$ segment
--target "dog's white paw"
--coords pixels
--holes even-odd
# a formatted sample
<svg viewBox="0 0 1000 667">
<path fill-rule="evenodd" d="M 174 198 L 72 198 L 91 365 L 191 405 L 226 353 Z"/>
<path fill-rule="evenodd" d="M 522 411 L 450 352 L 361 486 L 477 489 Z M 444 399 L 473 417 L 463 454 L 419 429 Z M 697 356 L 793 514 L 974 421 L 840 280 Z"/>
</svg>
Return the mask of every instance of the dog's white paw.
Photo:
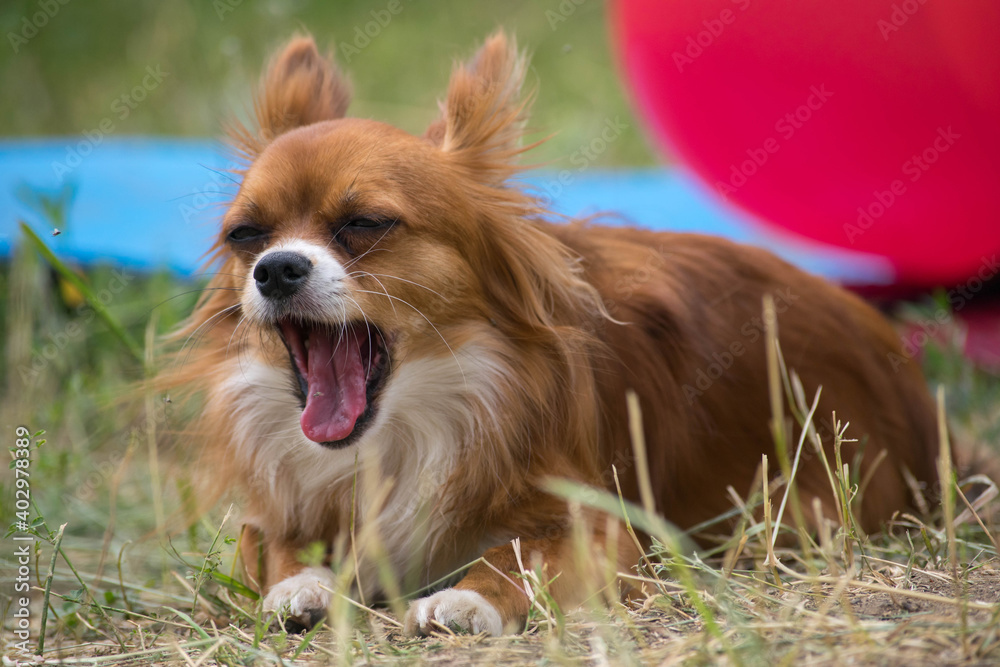
<svg viewBox="0 0 1000 667">
<path fill-rule="evenodd" d="M 331 601 L 331 594 L 328 589 L 334 588 L 333 574 L 328 568 L 310 567 L 296 575 L 287 578 L 272 587 L 264 599 L 263 607 L 265 612 L 278 612 L 306 629 L 311 628 L 325 616 Z"/>
<path fill-rule="evenodd" d="M 415 601 L 409 607 L 404 625 L 407 633 L 426 635 L 435 629 L 434 622 L 446 627 L 476 634 L 485 633 L 496 637 L 503 633 L 503 622 L 497 609 L 480 594 L 469 590 L 446 589 L 435 594 Z"/>
</svg>

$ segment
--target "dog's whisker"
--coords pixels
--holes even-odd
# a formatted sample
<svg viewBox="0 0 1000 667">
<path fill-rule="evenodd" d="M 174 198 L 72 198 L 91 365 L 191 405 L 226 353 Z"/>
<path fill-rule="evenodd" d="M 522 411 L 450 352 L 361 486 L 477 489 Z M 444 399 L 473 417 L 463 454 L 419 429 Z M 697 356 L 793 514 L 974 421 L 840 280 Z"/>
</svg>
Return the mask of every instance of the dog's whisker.
<svg viewBox="0 0 1000 667">
<path fill-rule="evenodd" d="M 230 337 L 226 349 L 226 357 L 228 358 L 234 337 L 236 337 L 237 343 L 237 350 L 241 349 L 239 344 L 240 338 L 236 336 L 243 324 L 248 321 L 247 315 L 245 314 L 240 317 Z"/>
<path fill-rule="evenodd" d="M 195 336 L 201 336 L 206 335 L 223 320 L 218 318 L 223 318 L 230 313 L 235 311 L 240 308 L 240 304 L 238 303 L 221 309 L 203 322 L 193 331 L 189 335 L 181 346 L 181 349 L 187 349 L 188 345 Z M 205 326 L 209 327 L 205 331 L 199 334 L 199 333 Z"/>
<path fill-rule="evenodd" d="M 371 373 L 372 355 L 374 346 L 372 343 L 371 324 L 363 309 L 357 301 L 348 295 L 345 295 L 345 298 L 350 300 L 357 308 L 365 322 L 368 339 L 368 353 L 369 355 L 367 367 L 367 373 Z M 386 348 L 386 354 L 388 358 L 388 348 Z"/>
<path fill-rule="evenodd" d="M 357 271 L 348 275 L 353 276 L 367 275 L 373 277 L 380 277 L 389 278 L 416 286 L 426 290 L 446 301 L 447 301 L 447 297 L 428 287 L 417 282 L 389 274 L 378 274 L 366 271 Z"/>
<path fill-rule="evenodd" d="M 217 190 L 207 190 L 203 191 L 194 191 L 165 200 L 169 202 L 174 202 L 198 196 L 215 196 L 224 197 L 226 201 L 212 202 L 209 203 L 210 206 L 215 206 L 227 204 L 232 197 L 233 194 L 221 192 Z"/>
<path fill-rule="evenodd" d="M 414 310 L 419 315 L 420 315 L 439 337 L 454 359 L 463 377 L 463 381 L 467 386 L 467 380 L 463 366 L 458 356 L 445 338 L 431 320 L 419 309 L 407 301 L 398 297 L 391 295 L 373 291 L 360 289 L 355 291 L 381 296 L 385 296 L 391 300 L 397 300 Z"/>
<path fill-rule="evenodd" d="M 147 313 L 147 317 L 154 311 L 171 301 L 192 294 L 220 291 L 227 291 L 240 292 L 240 288 L 219 286 L 207 286 L 205 287 L 193 289 L 178 293 L 165 299 L 152 307 Z"/>
<path fill-rule="evenodd" d="M 375 250 L 378 245 L 395 225 L 398 221 L 398 217 L 390 223 L 380 237 L 374 242 L 370 248 L 358 256 L 353 258 L 342 267 L 346 270 Z"/>
<path fill-rule="evenodd" d="M 216 169 L 205 164 L 201 163 L 199 166 L 229 181 L 233 185 L 237 187 L 241 186 L 241 181 L 233 177 L 227 173 L 227 171 Z M 227 185 L 222 187 L 228 187 Z"/>
<path fill-rule="evenodd" d="M 383 283 L 373 274 L 364 271 L 355 272 L 351 275 L 364 275 L 371 276 L 379 285 L 382 289 L 387 298 L 389 295 L 388 291 Z M 393 313 L 398 319 L 398 314 L 395 308 L 394 303 L 391 299 L 389 301 L 393 311 Z M 357 306 L 357 302 L 352 299 L 352 300 Z M 358 306 L 358 307 L 360 311 L 360 306 Z"/>
</svg>

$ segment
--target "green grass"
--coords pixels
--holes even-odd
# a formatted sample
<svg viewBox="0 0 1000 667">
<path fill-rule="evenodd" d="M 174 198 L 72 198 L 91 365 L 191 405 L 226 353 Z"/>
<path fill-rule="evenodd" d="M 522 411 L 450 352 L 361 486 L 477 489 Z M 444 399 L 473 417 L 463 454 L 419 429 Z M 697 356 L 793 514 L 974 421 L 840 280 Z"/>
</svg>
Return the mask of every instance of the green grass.
<svg viewBox="0 0 1000 667">
<path fill-rule="evenodd" d="M 532 158 L 561 168 L 581 145 L 600 135 L 606 120 L 620 117 L 629 127 L 599 158 L 600 165 L 651 164 L 654 158 L 628 106 L 612 55 L 604 2 L 586 0 L 553 30 L 545 12 L 559 11 L 560 0 L 508 2 L 399 0 L 402 8 L 366 46 L 347 60 L 340 44 L 354 45 L 357 30 L 373 20 L 371 12 L 385 9 L 387 2 L 296 0 L 243 1 L 220 17 L 215 5 L 237 0 L 76 2 L 66 4 L 16 55 L 6 41 L 0 51 L 0 90 L 17 91 L 15 103 L 0 105 L 0 128 L 12 135 L 76 134 L 93 129 L 107 116 L 115 122 L 115 135 L 146 134 L 218 136 L 221 118 L 247 107 L 248 95 L 267 56 L 294 32 L 307 29 L 332 49 L 354 82 L 356 96 L 350 114 L 384 120 L 414 133 L 422 132 L 434 117 L 454 59 L 467 56 L 494 28 L 505 27 L 533 54 L 529 84 L 536 83 L 539 93 L 532 125 L 539 138 L 556 133 Z M 116 98 L 142 82 L 147 66 L 158 66 L 169 75 L 123 120 L 110 109 Z M 37 11 L 37 0 L 9 0 L 0 7 L 1 34 L 22 30 L 22 18 Z"/>
<path fill-rule="evenodd" d="M 1000 661 L 1000 588 L 994 539 L 1000 522 L 995 501 L 981 512 L 988 532 L 971 522 L 950 530 L 940 507 L 925 517 L 899 517 L 908 532 L 862 537 L 830 527 L 795 549 L 771 549 L 767 524 L 745 516 L 736 534 L 716 552 L 693 554 L 675 549 L 676 535 L 637 508 L 629 511 L 632 522 L 661 538 L 639 574 L 651 588 L 646 599 L 560 610 L 547 593 L 547 574 L 527 567 L 521 575 L 536 595 L 530 623 L 522 635 L 489 640 L 443 633 L 424 639 L 403 638 L 392 610 L 367 610 L 340 597 L 331 621 L 304 637 L 276 631 L 240 582 L 233 558 L 240 525 L 225 503 L 178 532 L 165 529 L 183 519 L 189 492 L 184 462 L 155 447 L 161 434 L 184 423 L 183 409 L 162 396 L 135 395 L 149 342 L 172 328 L 192 309 L 200 284 L 163 273 L 124 272 L 128 283 L 109 300 L 104 318 L 84 298 L 122 280 L 114 267 L 75 268 L 86 287 L 74 286 L 20 234 L 12 259 L 0 268 L 0 425 L 12 448 L 16 425 L 38 433 L 30 467 L 33 531 L 39 536 L 32 560 L 32 646 L 38 648 L 44 591 L 49 594 L 43 657 L 92 660 L 97 664 L 228 664 L 479 662 L 509 664 L 645 664 L 668 661 L 696 664 L 951 664 Z M 0 127 L 13 136 L 78 134 L 110 115 L 114 99 L 141 81 L 146 67 L 158 65 L 171 74 L 127 118 L 117 121 L 115 134 L 218 136 L 220 118 L 245 105 L 264 56 L 294 31 L 308 26 L 322 44 L 348 41 L 382 3 L 298 1 L 242 2 L 220 20 L 211 1 L 89 3 L 68 2 L 17 54 L 0 47 L 0 88 L 16 92 L 15 103 L 0 105 Z M 559 131 L 533 157 L 560 166 L 610 118 L 626 118 L 630 129 L 599 158 L 600 165 L 650 164 L 652 154 L 626 105 L 608 48 L 604 5 L 588 0 L 553 31 L 545 15 L 560 3 L 410 2 L 346 67 L 356 83 L 352 114 L 382 119 L 418 133 L 429 122 L 453 60 L 498 25 L 510 28 L 533 53 L 539 93 L 533 127 Z M 951 344 L 933 344 L 924 349 L 923 363 L 932 386 L 945 385 L 949 422 L 956 438 L 968 442 L 1000 442 L 1000 379 L 971 366 Z M 3 540 L 0 645 L 14 639 L 13 541 Z M 21 17 L 37 10 L 37 1 L 14 0 L 0 5 L 2 34 L 20 29 Z M 11 516 L 16 479 L 5 467 L 0 482 L 4 529 Z M 908 306 L 897 315 L 919 323 L 942 306 L 930 300 Z M 38 230 L 65 224 L 58 206 L 27 222 Z M 600 497 L 608 511 L 624 512 L 618 497 Z M 786 470 L 785 461 L 769 461 L 772 470 Z"/>
<path fill-rule="evenodd" d="M 158 433 L 182 425 L 184 414 L 163 396 L 134 396 L 134 382 L 145 376 L 144 367 L 106 320 L 92 313 L 82 294 L 96 294 L 115 277 L 111 268 L 92 268 L 79 276 L 88 289 L 77 290 L 22 236 L 12 262 L 0 272 L 0 325 L 6 345 L 0 369 L 4 382 L 0 420 L 12 440 L 16 424 L 45 433 L 31 460 L 30 474 L 37 553 L 33 563 L 33 648 L 38 646 L 43 592 L 50 589 L 43 654 L 46 658 L 93 658 L 100 664 L 289 664 L 296 661 L 348 664 L 360 662 L 401 663 L 448 660 L 518 664 L 535 662 L 636 664 L 669 659 L 700 664 L 840 663 L 900 664 L 933 658 L 943 664 L 1000 659 L 1000 582 L 995 541 L 1000 525 L 995 501 L 980 511 L 986 531 L 973 521 L 951 531 L 939 507 L 925 517 L 899 517 L 898 523 L 910 531 L 865 537 L 830 526 L 795 549 L 773 549 L 770 534 L 778 507 L 769 507 L 765 523 L 746 514 L 737 531 L 716 550 L 691 555 L 663 523 L 634 506 L 628 512 L 635 526 L 660 538 L 638 575 L 649 586 L 649 597 L 626 603 L 614 602 L 607 569 L 596 568 L 593 586 L 606 592 L 580 610 L 560 609 L 547 593 L 548 574 L 527 568 L 521 575 L 536 594 L 527 633 L 493 640 L 444 633 L 423 640 L 403 637 L 392 609 L 372 610 L 338 595 L 332 620 L 308 636 L 290 635 L 275 628 L 243 585 L 234 559 L 239 520 L 224 505 L 195 520 L 187 530 L 163 530 L 183 519 L 187 489 L 185 463 L 151 447 Z M 163 274 L 135 275 L 107 306 L 107 315 L 130 340 L 149 342 L 178 323 L 197 299 L 197 285 Z M 946 381 L 950 424 L 960 437 L 985 442 L 995 430 L 999 380 L 970 366 L 955 349 L 935 345 L 926 349 L 925 362 L 932 383 Z M 2 590 L 3 641 L 10 641 L 14 621 L 10 591 Z M 614 514 L 625 510 L 617 497 L 582 494 Z M 15 479 L 4 473 L 0 489 L 5 508 L 12 506 Z M 906 316 L 918 320 L 937 303 L 909 305 Z M 798 396 L 796 418 L 807 422 L 809 397 Z M 848 512 L 851 501 L 848 481 L 835 480 Z M 6 572 L 14 570 L 10 549 L 0 555 Z M 959 513 L 965 506 L 958 498 L 945 514 Z M 751 508 L 760 503 L 760 493 L 741 502 Z M 770 461 L 771 470 L 789 470 L 781 461 Z M 573 486 L 556 489 L 574 499 Z M 794 391 L 786 370 L 783 390 Z M 785 457 L 793 456 L 797 443 L 789 443 Z"/>
</svg>

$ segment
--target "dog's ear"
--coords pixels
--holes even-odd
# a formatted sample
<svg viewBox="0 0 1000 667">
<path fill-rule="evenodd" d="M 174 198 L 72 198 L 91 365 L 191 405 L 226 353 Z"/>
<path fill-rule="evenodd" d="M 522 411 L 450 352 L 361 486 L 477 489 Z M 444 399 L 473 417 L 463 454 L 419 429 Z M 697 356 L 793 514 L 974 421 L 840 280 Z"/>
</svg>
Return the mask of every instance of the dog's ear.
<svg viewBox="0 0 1000 667">
<path fill-rule="evenodd" d="M 453 154 L 468 166 L 484 173 L 492 173 L 502 179 L 514 171 L 513 158 L 524 149 L 520 144 L 532 95 L 523 96 L 521 91 L 527 67 L 526 57 L 518 52 L 514 39 L 499 31 L 489 37 L 474 57 L 469 62 L 457 64 L 451 76 L 446 98 L 441 105 L 442 117 L 431 125 L 425 136 L 443 150 Z"/>
<path fill-rule="evenodd" d="M 331 57 L 324 57 L 318 51 L 311 36 L 297 36 L 275 55 L 262 79 L 254 103 L 256 131 L 236 123 L 230 124 L 229 133 L 239 150 L 252 159 L 274 138 L 294 128 L 321 121 L 344 117 L 350 100 L 351 90 L 349 82 L 334 64 Z"/>
</svg>

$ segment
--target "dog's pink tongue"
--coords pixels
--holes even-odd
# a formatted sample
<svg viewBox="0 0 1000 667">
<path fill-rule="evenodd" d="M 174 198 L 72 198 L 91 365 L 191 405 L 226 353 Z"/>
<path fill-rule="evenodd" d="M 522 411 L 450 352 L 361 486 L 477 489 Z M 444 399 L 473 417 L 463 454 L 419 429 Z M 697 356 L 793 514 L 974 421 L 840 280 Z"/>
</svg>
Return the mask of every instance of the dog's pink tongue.
<svg viewBox="0 0 1000 667">
<path fill-rule="evenodd" d="M 366 374 L 362 361 L 359 341 L 353 332 L 348 331 L 341 337 L 314 330 L 309 339 L 308 361 L 305 376 L 308 386 L 306 405 L 301 417 L 301 427 L 307 438 L 318 443 L 339 441 L 351 434 L 357 420 L 366 409 Z"/>
</svg>

